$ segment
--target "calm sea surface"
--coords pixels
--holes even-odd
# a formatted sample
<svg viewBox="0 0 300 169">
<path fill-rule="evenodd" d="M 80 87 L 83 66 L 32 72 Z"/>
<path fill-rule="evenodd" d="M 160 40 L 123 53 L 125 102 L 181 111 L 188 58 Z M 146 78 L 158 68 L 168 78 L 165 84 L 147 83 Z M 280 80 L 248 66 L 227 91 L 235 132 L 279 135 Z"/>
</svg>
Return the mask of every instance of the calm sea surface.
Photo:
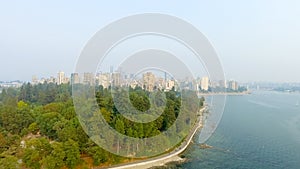
<svg viewBox="0 0 300 169">
<path fill-rule="evenodd" d="M 300 169 L 300 105 L 296 104 L 300 101 L 300 94 L 296 93 L 292 94 L 272 92 L 255 92 L 250 95 L 240 96 L 228 96 L 226 105 L 223 117 L 216 131 L 213 135 L 206 143 L 214 147 L 210 149 L 200 149 L 198 144 L 190 146 L 185 155 L 190 162 L 176 166 L 176 168 L 194 169 L 227 168 L 275 169 L 277 168 L 288 169 Z"/>
</svg>

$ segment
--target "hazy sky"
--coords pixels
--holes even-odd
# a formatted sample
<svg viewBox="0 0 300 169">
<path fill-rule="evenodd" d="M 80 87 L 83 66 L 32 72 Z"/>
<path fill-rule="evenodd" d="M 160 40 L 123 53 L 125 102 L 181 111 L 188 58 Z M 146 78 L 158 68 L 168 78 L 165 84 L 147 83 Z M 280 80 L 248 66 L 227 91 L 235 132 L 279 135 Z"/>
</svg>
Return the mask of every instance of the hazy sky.
<svg viewBox="0 0 300 169">
<path fill-rule="evenodd" d="M 81 3 L 73 1 L 49 1 L 43 3 L 39 1 L 12 1 L 0 1 L 0 80 L 31 80 L 32 74 L 42 78 L 54 75 L 61 69 L 68 74 L 72 72 L 80 52 L 88 40 L 100 29 L 107 24 L 122 17 L 138 13 L 151 12 L 174 15 L 191 23 L 207 36 L 217 50 L 227 78 L 242 81 L 300 81 L 300 2 L 296 0 L 256 0 L 248 1 L 228 0 L 224 1 L 214 0 L 177 1 L 171 0 L 127 1 L 123 0 L 117 1 L 81 1 Z"/>
</svg>

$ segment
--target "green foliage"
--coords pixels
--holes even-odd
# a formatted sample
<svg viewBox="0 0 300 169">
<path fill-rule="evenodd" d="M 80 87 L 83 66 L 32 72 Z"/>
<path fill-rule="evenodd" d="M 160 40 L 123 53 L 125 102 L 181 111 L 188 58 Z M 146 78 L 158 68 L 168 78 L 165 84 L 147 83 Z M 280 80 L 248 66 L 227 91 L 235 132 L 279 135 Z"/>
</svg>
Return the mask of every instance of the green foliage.
<svg viewBox="0 0 300 169">
<path fill-rule="evenodd" d="M 20 168 L 20 165 L 17 160 L 18 160 L 17 157 L 9 155 L 2 157 L 0 157 L 0 168 L 5 169 L 16 169 Z"/>
<path fill-rule="evenodd" d="M 1 132 L 0 135 L 0 154 L 4 151 L 8 149 L 9 147 L 8 141 L 7 141 L 5 137 Z"/>
<path fill-rule="evenodd" d="M 198 103 L 200 103 L 200 107 L 203 107 L 204 105 L 205 98 L 203 96 L 200 98 L 200 102 Z"/>
<path fill-rule="evenodd" d="M 80 153 L 78 143 L 74 141 L 71 139 L 67 140 L 69 141 L 64 142 L 63 147 L 64 145 L 64 151 L 66 155 L 65 160 L 65 164 L 70 168 L 75 168 L 77 164 L 78 165 L 81 161 L 80 160 Z"/>
<path fill-rule="evenodd" d="M 81 155 L 88 155 L 93 158 L 93 165 L 99 165 L 106 162 L 112 164 L 121 162 L 124 158 L 112 154 L 99 147 L 92 142 L 84 131 L 79 122 L 76 115 L 71 97 L 71 86 L 67 84 L 61 85 L 49 83 L 34 85 L 28 83 L 23 85 L 20 89 L 15 89 L 11 88 L 3 90 L 0 96 L 0 155 L 0 168 L 18 168 L 17 159 L 21 158 L 26 168 L 46 168 L 50 169 L 69 168 L 75 168 L 82 163 Z M 189 131 L 182 130 L 195 118 L 190 116 L 188 112 L 196 112 L 198 107 L 193 105 L 203 105 L 204 98 L 199 100 L 196 95 L 188 94 L 189 98 L 181 98 L 181 94 L 173 90 L 167 92 L 157 91 L 150 93 L 139 87 L 129 89 L 129 94 L 122 91 L 120 95 L 115 95 L 123 105 L 122 109 L 127 110 L 127 104 L 130 104 L 139 111 L 128 113 L 137 113 L 141 111 L 145 113 L 145 117 L 161 114 L 156 120 L 148 123 L 137 123 L 126 118 L 117 109 L 115 105 L 116 103 L 111 94 L 111 90 L 100 86 L 96 88 L 96 97 L 99 108 L 95 113 L 87 113 L 86 116 L 90 118 L 88 123 L 92 124 L 96 132 L 100 132 L 98 123 L 92 120 L 102 115 L 108 124 L 122 134 L 138 138 L 147 138 L 155 136 L 166 130 L 173 125 L 180 112 L 184 117 L 185 121 L 180 122 L 176 127 L 177 131 L 182 135 L 186 135 Z M 138 145 L 120 144 L 120 148 L 137 148 Z M 21 140 L 26 140 L 26 145 L 25 149 L 20 147 Z M 170 145 L 169 140 L 162 138 L 162 144 Z M 186 108 L 184 103 L 191 103 Z M 110 139 L 115 140 L 112 136 Z"/>
<path fill-rule="evenodd" d="M 15 148 L 19 146 L 19 144 L 20 136 L 6 132 L 2 132 L 4 131 L 0 132 L 0 154 L 4 152 L 8 153 L 9 154 L 14 154 L 15 152 Z"/>
<path fill-rule="evenodd" d="M 129 90 L 129 97 L 130 102 L 128 102 L 126 93 L 127 91 L 120 89 L 114 89 L 120 93 L 114 94 L 115 100 L 112 99 L 110 94 L 108 90 L 103 90 L 103 93 L 97 92 L 96 94 L 97 100 L 101 110 L 102 115 L 107 122 L 109 124 L 121 134 L 126 134 L 132 137 L 141 138 L 151 137 L 160 134 L 160 132 L 167 130 L 175 121 L 178 115 L 181 108 L 181 99 L 179 94 L 172 90 L 164 93 L 159 91 L 155 92 L 153 96 L 154 98 L 153 108 L 150 110 L 150 102 L 148 98 L 149 92 L 145 91 L 140 88 L 132 89 L 131 87 Z M 150 111 L 160 113 L 158 112 L 163 112 L 162 115 L 152 122 L 148 123 L 137 123 L 129 120 L 125 118 L 121 115 L 119 111 L 126 112 L 128 104 L 132 104 L 136 109 L 143 112 Z M 116 109 L 113 101 L 118 101 L 119 107 Z M 114 106 L 106 106 L 111 104 Z M 129 112 L 132 113 L 137 113 L 135 112 Z M 165 97 L 162 96 L 165 94 Z"/>
<path fill-rule="evenodd" d="M 15 104 L 13 103 L 12 105 L 10 104 L 3 106 L 2 110 L 0 113 L 0 118 L 1 124 L 2 126 L 5 130 L 15 134 L 20 134 L 23 129 L 28 127 L 34 120 L 32 113 L 30 110 L 30 108 L 27 104 L 22 101 L 19 102 Z"/>
<path fill-rule="evenodd" d="M 62 102 L 66 101 L 70 98 L 71 94 L 71 89 L 69 84 L 65 84 L 59 85 L 52 83 L 47 83 L 35 85 L 28 83 L 23 85 L 20 89 L 20 91 L 18 99 L 23 101 L 32 103 L 37 104 L 41 104 L 43 105 L 55 102 Z"/>
<path fill-rule="evenodd" d="M 26 143 L 26 147 L 24 151 L 23 160 L 26 166 L 34 169 L 45 168 L 51 169 L 62 168 L 63 166 L 67 166 L 69 168 L 74 168 L 81 162 L 80 157 L 80 153 L 78 143 L 70 139 L 67 141 L 62 143 L 58 142 L 55 142 L 51 143 L 45 138 L 35 138 L 37 139 L 32 139 Z"/>
<path fill-rule="evenodd" d="M 32 134 L 37 134 L 37 133 L 39 130 L 38 124 L 35 122 L 34 122 L 30 124 L 28 128 L 29 132 L 34 133 Z"/>
<path fill-rule="evenodd" d="M 38 122 L 41 134 L 45 135 L 53 139 L 56 139 L 57 137 L 57 133 L 55 129 L 54 128 L 55 124 L 61 121 L 61 117 L 62 118 L 60 114 L 56 112 L 49 112 L 51 113 L 47 113 L 41 114 L 38 118 Z"/>
<path fill-rule="evenodd" d="M 51 146 L 49 142 L 46 138 L 37 138 L 29 140 L 26 144 L 26 148 L 24 152 L 23 159 L 24 162 L 26 166 L 32 168 L 37 169 L 41 168 L 43 158 L 50 154 L 51 150 Z"/>
<path fill-rule="evenodd" d="M 116 121 L 115 128 L 119 133 L 124 134 L 125 134 L 124 122 L 120 119 L 117 119 Z"/>
<path fill-rule="evenodd" d="M 112 113 L 105 108 L 101 108 L 100 111 L 102 114 L 107 123 L 109 123 L 110 125 L 112 118 Z"/>
<path fill-rule="evenodd" d="M 100 164 L 108 161 L 108 153 L 104 150 L 98 146 L 94 146 L 89 148 L 88 149 L 88 154 L 92 156 L 93 160 L 93 164 L 96 166 L 100 165 Z"/>
<path fill-rule="evenodd" d="M 64 150 L 64 146 L 63 144 L 58 142 L 55 142 L 51 144 L 51 148 L 52 148 L 51 154 L 46 157 L 43 161 L 44 166 L 48 169 L 58 169 L 64 166 L 65 165 L 65 161 L 64 160 L 66 157 L 66 152 Z"/>
<path fill-rule="evenodd" d="M 147 95 L 144 91 L 138 90 L 139 91 L 131 92 L 130 93 L 129 97 L 132 104 L 136 109 L 142 112 L 146 112 L 144 111 L 149 110 L 150 106 L 150 102 Z"/>
</svg>

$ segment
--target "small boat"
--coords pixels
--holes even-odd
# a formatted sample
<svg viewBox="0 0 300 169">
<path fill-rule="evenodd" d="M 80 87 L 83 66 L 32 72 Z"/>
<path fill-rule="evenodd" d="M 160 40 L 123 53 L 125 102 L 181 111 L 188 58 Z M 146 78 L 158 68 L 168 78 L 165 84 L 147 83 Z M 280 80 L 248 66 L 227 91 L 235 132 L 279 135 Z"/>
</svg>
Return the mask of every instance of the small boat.
<svg viewBox="0 0 300 169">
<path fill-rule="evenodd" d="M 297 101 L 296 104 L 296 106 L 299 106 L 299 101 Z"/>
</svg>

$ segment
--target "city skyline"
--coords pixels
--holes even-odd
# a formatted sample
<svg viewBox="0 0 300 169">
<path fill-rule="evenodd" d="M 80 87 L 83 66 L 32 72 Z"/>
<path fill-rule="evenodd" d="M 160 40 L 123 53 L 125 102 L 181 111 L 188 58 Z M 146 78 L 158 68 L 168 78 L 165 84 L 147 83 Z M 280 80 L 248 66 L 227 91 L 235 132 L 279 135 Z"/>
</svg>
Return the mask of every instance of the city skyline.
<svg viewBox="0 0 300 169">
<path fill-rule="evenodd" d="M 148 71 L 142 72 L 136 75 L 130 73 L 114 71 L 111 68 L 109 72 L 99 72 L 95 74 L 90 72 L 78 73 L 74 72 L 67 76 L 63 71 L 59 71 L 56 77 L 54 76 L 38 78 L 37 76 L 32 76 L 32 80 L 28 83 L 34 85 L 46 83 L 65 84 L 77 84 L 100 85 L 106 88 L 113 86 L 126 86 L 134 88 L 138 86 L 146 90 L 151 92 L 155 89 L 158 89 L 167 91 L 178 88 L 194 90 L 195 89 L 202 92 L 208 92 L 212 90 L 211 88 L 219 88 L 215 91 L 222 89 L 229 89 L 233 91 L 239 90 L 240 85 L 237 81 L 232 79 L 228 80 L 211 81 L 209 77 L 207 76 L 198 77 L 194 79 L 193 78 L 175 79 L 166 73 L 160 74 L 158 72 L 154 72 Z M 21 80 L 19 84 L 12 83 L 12 87 L 20 87 L 22 83 Z M 242 85 L 242 87 L 245 87 L 249 85 Z"/>
<path fill-rule="evenodd" d="M 198 76 L 195 78 L 198 84 L 198 87 L 207 91 L 209 85 L 216 86 L 216 85 L 223 86 L 226 88 L 231 88 L 236 89 L 235 84 L 229 84 L 232 83 L 238 83 L 237 86 L 241 85 L 245 87 L 248 86 L 253 89 L 259 89 L 260 87 L 263 89 L 270 89 L 278 87 L 288 88 L 289 87 L 298 87 L 300 86 L 300 82 L 282 82 L 260 81 L 249 81 L 245 82 L 234 79 L 233 78 L 225 79 L 225 81 L 219 81 L 211 82 L 208 76 L 204 75 L 205 76 Z M 9 81 L 1 80 L 0 81 L 0 88 L 13 87 L 21 87 L 24 83 L 28 83 L 35 84 L 47 82 L 48 83 L 54 83 L 59 84 L 72 82 L 79 83 L 85 83 L 82 81 L 84 81 L 82 77 L 80 78 L 78 73 L 66 73 L 62 71 L 59 71 L 54 74 L 50 74 L 48 77 L 44 76 L 38 77 L 40 76 L 35 75 L 31 76 L 31 80 L 23 81 L 18 79 Z M 102 84 L 106 89 L 110 84 L 109 77 L 108 79 L 107 74 L 113 73 L 111 69 L 110 67 L 110 70 L 106 72 L 101 72 L 95 73 L 98 77 L 98 78 L 105 79 L 105 77 L 107 82 L 105 86 Z M 123 79 L 128 79 L 133 78 L 134 74 L 128 73 L 124 73 L 123 71 Z M 58 80 L 61 73 L 62 75 L 63 73 L 64 78 L 60 78 L 65 80 L 64 81 Z M 82 75 L 87 74 L 91 74 L 91 76 L 95 76 L 94 75 L 94 73 L 83 73 Z M 186 78 L 184 79 L 179 79 L 179 81 L 184 81 L 190 78 Z M 136 85 L 140 85 L 137 81 L 136 83 L 135 81 Z M 72 75 L 76 75 L 76 77 L 72 77 Z M 205 81 L 203 84 L 203 79 L 205 79 Z M 114 72 L 114 73 L 118 73 L 118 71 Z M 140 79 L 143 77 L 139 77 Z M 135 87 L 133 86 L 131 85 L 131 87 Z M 168 77 L 171 78 L 173 77 Z M 205 87 L 202 86 L 207 86 Z"/>
</svg>

